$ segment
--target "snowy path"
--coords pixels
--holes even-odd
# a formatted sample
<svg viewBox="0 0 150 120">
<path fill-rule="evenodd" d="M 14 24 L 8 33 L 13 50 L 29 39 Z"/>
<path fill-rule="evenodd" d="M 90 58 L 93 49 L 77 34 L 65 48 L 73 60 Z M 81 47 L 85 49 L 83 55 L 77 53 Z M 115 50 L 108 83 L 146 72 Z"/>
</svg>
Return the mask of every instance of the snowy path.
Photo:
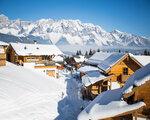
<svg viewBox="0 0 150 120">
<path fill-rule="evenodd" d="M 83 100 L 79 98 L 78 93 L 79 92 L 78 83 L 76 80 L 77 79 L 75 79 L 70 76 L 66 79 L 67 84 L 66 89 L 66 94 L 67 94 L 58 104 L 59 116 L 55 119 L 58 120 L 76 120 L 78 115 L 81 111 L 81 107 L 83 103 Z"/>
</svg>

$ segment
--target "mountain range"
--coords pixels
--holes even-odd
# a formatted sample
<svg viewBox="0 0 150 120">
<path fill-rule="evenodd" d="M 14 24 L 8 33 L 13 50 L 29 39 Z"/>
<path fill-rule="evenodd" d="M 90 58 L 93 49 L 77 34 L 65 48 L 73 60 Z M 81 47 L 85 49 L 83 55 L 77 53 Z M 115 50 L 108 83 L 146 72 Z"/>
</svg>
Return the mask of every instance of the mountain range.
<svg viewBox="0 0 150 120">
<path fill-rule="evenodd" d="M 109 46 L 130 46 L 139 47 L 143 46 L 150 47 L 150 39 L 145 37 L 140 36 L 124 32 L 122 32 L 118 30 L 113 30 L 112 32 L 108 32 L 101 28 L 100 26 L 89 23 L 83 23 L 79 20 L 67 20 L 63 19 L 59 20 L 47 19 L 42 19 L 35 21 L 26 21 L 18 19 L 14 20 L 11 20 L 6 16 L 2 14 L 0 16 L 0 39 L 1 41 L 10 42 L 20 42 L 31 43 L 34 41 L 38 41 L 36 42 L 46 44 L 67 45 L 88 45 Z"/>
</svg>

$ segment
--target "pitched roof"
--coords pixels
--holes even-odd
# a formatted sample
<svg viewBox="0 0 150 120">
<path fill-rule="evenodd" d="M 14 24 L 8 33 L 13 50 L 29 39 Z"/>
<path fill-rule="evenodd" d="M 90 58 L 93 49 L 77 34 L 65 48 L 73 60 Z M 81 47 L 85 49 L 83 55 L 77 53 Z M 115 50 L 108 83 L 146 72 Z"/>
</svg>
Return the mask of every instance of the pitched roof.
<svg viewBox="0 0 150 120">
<path fill-rule="evenodd" d="M 50 45 L 36 44 L 32 44 L 18 43 L 11 43 L 11 45 L 15 51 L 16 53 L 17 54 L 22 56 L 33 55 L 59 55 L 63 54 L 59 49 L 58 47 L 54 45 Z"/>
<path fill-rule="evenodd" d="M 150 56 L 140 55 L 134 55 L 130 53 L 129 54 L 130 56 L 137 60 L 140 64 L 144 66 L 150 63 Z"/>
<path fill-rule="evenodd" d="M 134 74 L 129 77 L 126 83 L 123 88 L 123 93 L 128 93 L 132 91 L 134 85 L 135 86 L 140 86 L 145 83 L 147 83 L 145 82 L 150 80 L 150 62 L 149 64 L 136 71 Z"/>
<path fill-rule="evenodd" d="M 105 92 L 104 92 L 95 98 L 80 114 L 79 113 L 78 120 L 85 120 L 89 119 L 93 120 L 98 119 L 103 119 L 112 117 L 123 114 L 124 113 L 133 111 L 138 109 L 146 105 L 145 104 L 144 102 L 138 102 L 130 105 L 125 102 L 122 98 L 124 93 L 132 91 L 133 86 L 139 86 L 145 83 L 146 83 L 146 81 L 150 80 L 150 63 L 142 68 L 136 71 L 127 81 L 124 87 L 122 88 L 117 89 L 113 90 L 109 90 Z"/>
<path fill-rule="evenodd" d="M 83 66 L 78 69 L 79 72 L 86 72 L 91 71 L 100 70 L 96 67 L 90 66 L 85 65 L 87 66 Z"/>
<path fill-rule="evenodd" d="M 101 71 L 96 70 L 94 71 L 89 71 L 85 74 L 87 75 L 82 76 L 82 84 L 87 87 L 93 84 L 106 78 L 108 78 L 99 72 Z"/>
<path fill-rule="evenodd" d="M 99 64 L 98 65 L 99 68 L 105 71 L 107 71 L 109 69 L 121 59 L 125 57 L 125 55 L 126 55 L 128 54 L 118 53 L 114 53 L 112 54 L 107 58 L 104 60 Z"/>
<path fill-rule="evenodd" d="M 89 58 L 86 62 L 87 63 L 93 65 L 97 65 L 103 61 L 105 59 L 111 55 L 113 53 L 101 52 L 97 52 Z"/>
</svg>

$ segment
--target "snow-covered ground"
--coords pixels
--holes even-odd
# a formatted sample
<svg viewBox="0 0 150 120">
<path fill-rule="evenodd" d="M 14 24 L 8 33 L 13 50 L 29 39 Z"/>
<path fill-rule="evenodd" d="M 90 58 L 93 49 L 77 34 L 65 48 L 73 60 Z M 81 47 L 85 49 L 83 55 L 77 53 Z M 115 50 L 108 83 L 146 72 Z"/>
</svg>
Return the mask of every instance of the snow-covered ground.
<svg viewBox="0 0 150 120">
<path fill-rule="evenodd" d="M 60 120 L 76 120 L 78 115 L 81 111 L 81 106 L 83 103 L 82 99 L 80 99 L 79 94 L 79 90 L 78 83 L 69 73 L 62 71 L 61 75 L 59 79 L 52 78 L 41 73 L 19 66 L 7 62 L 7 65 L 3 67 L 0 67 L 0 120 L 54 120 L 52 119 Z"/>
</svg>

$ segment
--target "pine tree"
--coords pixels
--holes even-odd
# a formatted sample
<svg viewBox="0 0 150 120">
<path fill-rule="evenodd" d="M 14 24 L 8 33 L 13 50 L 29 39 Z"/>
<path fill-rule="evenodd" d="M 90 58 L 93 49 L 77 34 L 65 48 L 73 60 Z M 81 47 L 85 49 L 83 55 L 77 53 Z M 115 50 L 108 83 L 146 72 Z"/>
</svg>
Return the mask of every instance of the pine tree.
<svg viewBox="0 0 150 120">
<path fill-rule="evenodd" d="M 81 50 L 79 50 L 79 55 L 82 55 Z"/>
<path fill-rule="evenodd" d="M 148 55 L 148 53 L 146 49 L 144 51 L 144 55 Z"/>
<path fill-rule="evenodd" d="M 89 56 L 88 55 L 88 52 L 86 50 L 85 57 Z"/>
<path fill-rule="evenodd" d="M 89 54 L 90 56 L 94 54 L 93 53 L 91 49 L 90 48 Z"/>
<path fill-rule="evenodd" d="M 97 49 L 97 52 L 100 52 L 100 49 Z"/>
<path fill-rule="evenodd" d="M 79 51 L 77 49 L 76 55 L 79 55 Z"/>
</svg>

